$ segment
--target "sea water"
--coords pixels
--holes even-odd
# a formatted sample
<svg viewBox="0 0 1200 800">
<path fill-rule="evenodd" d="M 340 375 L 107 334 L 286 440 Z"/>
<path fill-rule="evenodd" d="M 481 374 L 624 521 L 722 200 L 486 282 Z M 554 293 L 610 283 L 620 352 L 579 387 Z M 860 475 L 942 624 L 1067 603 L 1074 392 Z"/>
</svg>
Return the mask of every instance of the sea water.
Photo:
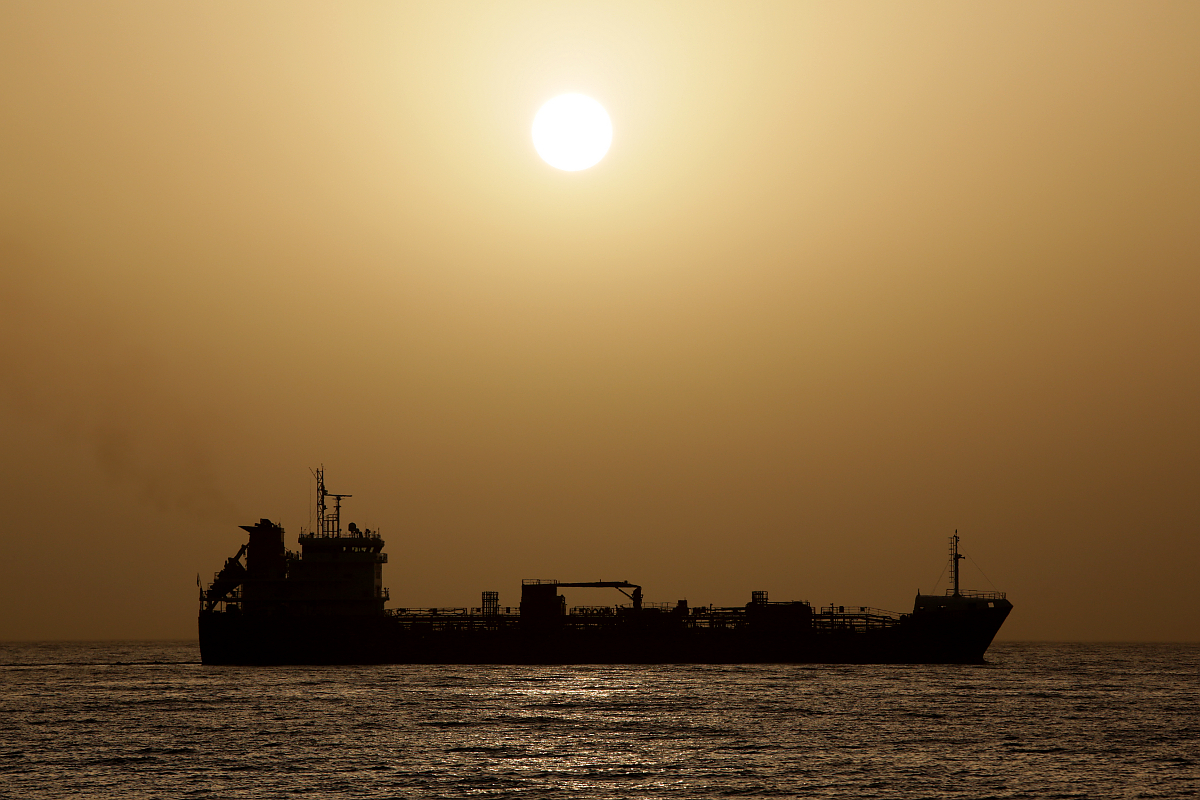
<svg viewBox="0 0 1200 800">
<path fill-rule="evenodd" d="M 919 798 L 1189 797 L 1200 793 L 1200 645 L 995 644 L 983 666 L 405 666 L 241 668 L 201 666 L 195 642 L 153 643 L 0 643 L 0 796 L 16 798 L 252 798 L 289 796 L 399 798 L 708 798 L 712 797 Z"/>
</svg>

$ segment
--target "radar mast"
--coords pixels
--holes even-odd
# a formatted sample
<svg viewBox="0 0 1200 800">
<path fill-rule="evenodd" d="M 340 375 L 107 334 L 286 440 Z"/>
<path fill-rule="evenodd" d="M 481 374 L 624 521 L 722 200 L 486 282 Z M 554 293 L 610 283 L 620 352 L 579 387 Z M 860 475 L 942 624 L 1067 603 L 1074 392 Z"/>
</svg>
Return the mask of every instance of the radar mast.
<svg viewBox="0 0 1200 800">
<path fill-rule="evenodd" d="M 324 465 L 312 471 L 317 483 L 318 535 L 325 537 L 341 537 L 340 516 L 340 499 L 353 497 L 349 494 L 339 494 L 329 493 L 326 488 L 324 476 Z M 334 499 L 333 510 L 329 510 L 326 500 L 327 496 Z"/>
</svg>

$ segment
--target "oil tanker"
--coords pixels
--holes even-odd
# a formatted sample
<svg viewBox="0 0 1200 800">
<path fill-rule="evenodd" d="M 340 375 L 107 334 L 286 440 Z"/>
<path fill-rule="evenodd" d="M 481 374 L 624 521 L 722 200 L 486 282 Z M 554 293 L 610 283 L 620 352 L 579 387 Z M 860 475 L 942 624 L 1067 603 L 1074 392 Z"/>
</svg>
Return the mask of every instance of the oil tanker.
<svg viewBox="0 0 1200 800">
<path fill-rule="evenodd" d="M 501 607 L 497 591 L 483 591 L 478 608 L 386 608 L 388 592 L 381 582 L 387 556 L 380 532 L 341 524 L 341 504 L 349 495 L 328 493 L 322 468 L 315 471 L 317 523 L 299 534 L 300 554 L 285 549 L 283 527 L 267 519 L 243 527 L 249 540 L 200 591 L 199 635 L 202 663 L 212 665 L 320 664 L 364 664 L 767 663 L 980 663 L 1012 607 L 1003 592 L 960 591 L 958 533 L 949 540 L 953 587 L 942 594 L 917 594 L 911 613 L 896 613 L 868 607 L 814 606 L 806 601 L 770 601 L 767 591 L 753 591 L 749 603 L 736 607 L 690 606 L 683 599 L 673 604 L 644 602 L 641 586 L 625 581 L 523 580 L 519 606 Z M 610 606 L 568 606 L 562 590 L 582 587 L 615 589 L 627 601 Z"/>
</svg>

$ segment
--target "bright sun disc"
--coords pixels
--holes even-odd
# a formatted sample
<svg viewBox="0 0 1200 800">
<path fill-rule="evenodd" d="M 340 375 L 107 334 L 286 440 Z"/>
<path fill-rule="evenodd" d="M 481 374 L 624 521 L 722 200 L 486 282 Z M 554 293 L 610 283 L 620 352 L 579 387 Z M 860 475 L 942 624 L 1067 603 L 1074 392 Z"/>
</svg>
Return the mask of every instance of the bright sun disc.
<svg viewBox="0 0 1200 800">
<path fill-rule="evenodd" d="M 563 171 L 576 171 L 588 168 L 599 162 L 608 151 L 612 138 L 612 124 L 606 111 L 595 99 L 576 93 L 570 93 L 553 98 L 543 105 L 533 121 L 532 136 L 537 153 L 549 164 Z"/>
</svg>

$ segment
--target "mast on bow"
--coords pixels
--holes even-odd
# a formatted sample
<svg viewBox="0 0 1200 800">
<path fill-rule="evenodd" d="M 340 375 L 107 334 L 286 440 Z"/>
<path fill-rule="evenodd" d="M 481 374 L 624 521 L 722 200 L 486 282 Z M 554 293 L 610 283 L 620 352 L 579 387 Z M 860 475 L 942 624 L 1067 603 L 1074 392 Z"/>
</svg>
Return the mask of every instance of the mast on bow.
<svg viewBox="0 0 1200 800">
<path fill-rule="evenodd" d="M 959 561 L 965 557 L 958 552 L 959 535 L 956 528 L 954 535 L 950 539 L 950 555 L 953 578 L 953 597 L 960 597 L 960 578 Z"/>
</svg>

